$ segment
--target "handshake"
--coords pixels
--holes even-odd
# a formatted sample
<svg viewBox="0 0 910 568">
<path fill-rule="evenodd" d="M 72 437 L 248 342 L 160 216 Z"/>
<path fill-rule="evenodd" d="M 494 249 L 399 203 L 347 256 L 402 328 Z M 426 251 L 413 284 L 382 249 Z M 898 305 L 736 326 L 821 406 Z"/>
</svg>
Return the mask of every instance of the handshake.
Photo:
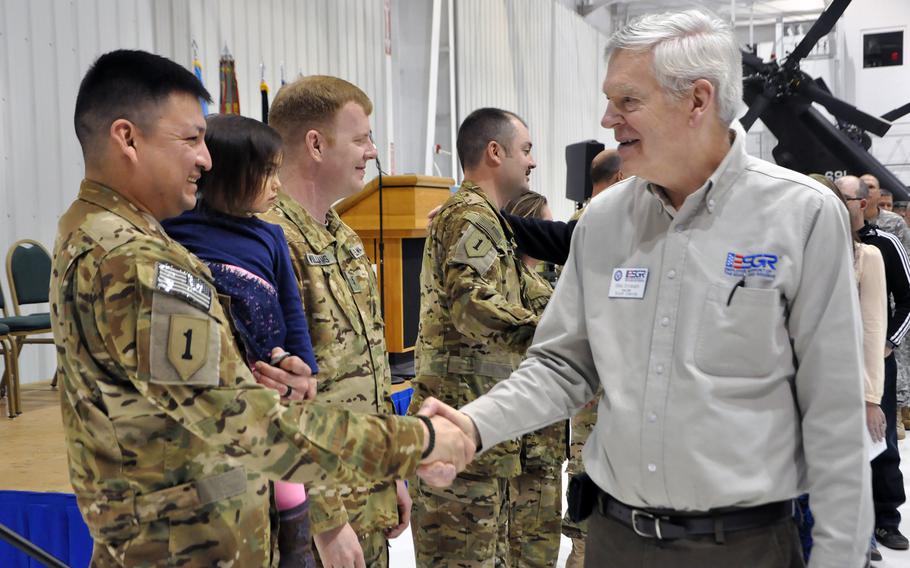
<svg viewBox="0 0 910 568">
<path fill-rule="evenodd" d="M 438 487 L 446 487 L 453 482 L 457 473 L 461 472 L 472 461 L 480 440 L 475 424 L 469 416 L 434 398 L 428 398 L 422 405 L 417 414 L 429 418 L 435 433 L 435 442 L 429 455 L 421 461 L 416 474 L 427 484 Z M 429 431 L 424 424 L 424 452 L 427 448 L 429 443 Z"/>
</svg>

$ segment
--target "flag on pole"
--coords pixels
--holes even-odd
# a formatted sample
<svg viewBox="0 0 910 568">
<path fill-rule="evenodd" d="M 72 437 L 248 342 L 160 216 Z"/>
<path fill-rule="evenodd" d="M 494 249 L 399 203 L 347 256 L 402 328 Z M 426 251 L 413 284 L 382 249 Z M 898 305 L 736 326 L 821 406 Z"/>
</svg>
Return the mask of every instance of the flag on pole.
<svg viewBox="0 0 910 568">
<path fill-rule="evenodd" d="M 226 44 L 220 60 L 220 70 L 219 74 L 220 82 L 220 112 L 223 114 L 240 114 L 240 106 L 236 72 L 234 60 Z"/>
<path fill-rule="evenodd" d="M 198 46 L 195 40 L 192 41 L 193 55 L 193 59 L 192 63 L 193 67 L 193 71 L 200 83 L 204 85 L 202 66 L 198 56 Z M 209 113 L 207 101 L 200 97 L 199 101 L 201 106 L 203 116 L 207 116 Z"/>
<path fill-rule="evenodd" d="M 267 82 L 265 80 L 265 67 L 264 63 L 260 63 L 260 70 L 261 80 L 260 84 L 261 102 L 262 122 L 266 124 L 268 123 L 268 117 L 269 103 L 268 99 L 269 89 Z"/>
</svg>

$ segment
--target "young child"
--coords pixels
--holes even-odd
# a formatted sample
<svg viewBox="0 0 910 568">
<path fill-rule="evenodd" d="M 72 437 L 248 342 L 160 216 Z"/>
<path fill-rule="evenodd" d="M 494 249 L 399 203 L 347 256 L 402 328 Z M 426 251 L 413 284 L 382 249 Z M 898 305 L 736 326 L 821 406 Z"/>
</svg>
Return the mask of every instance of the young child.
<svg viewBox="0 0 910 568">
<path fill-rule="evenodd" d="M 280 136 L 268 126 L 255 120 L 236 115 L 210 115 L 207 119 L 206 143 L 212 156 L 212 170 L 203 174 L 198 184 L 201 197 L 195 209 L 163 223 L 168 234 L 204 261 L 211 270 L 218 293 L 231 297 L 230 310 L 238 343 L 251 366 L 257 361 L 271 362 L 273 349 L 277 347 L 302 359 L 316 375 L 318 370 L 296 281 L 293 273 L 285 236 L 280 227 L 260 220 L 254 215 L 269 210 L 281 185 L 277 173 L 281 161 L 282 149 Z M 308 510 L 304 485 L 295 483 L 274 482 L 275 496 L 280 518 L 279 545 L 282 566 L 312 566 L 313 562 L 308 525 Z"/>
</svg>

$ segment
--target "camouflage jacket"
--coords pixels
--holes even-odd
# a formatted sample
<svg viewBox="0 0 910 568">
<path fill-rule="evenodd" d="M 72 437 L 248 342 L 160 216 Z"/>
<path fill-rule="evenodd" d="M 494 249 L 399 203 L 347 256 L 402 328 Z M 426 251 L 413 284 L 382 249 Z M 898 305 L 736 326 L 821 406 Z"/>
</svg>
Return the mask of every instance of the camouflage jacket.
<svg viewBox="0 0 910 568">
<path fill-rule="evenodd" d="M 414 418 L 362 416 L 316 403 L 281 404 L 278 394 L 257 384 L 237 350 L 207 268 L 178 243 L 170 239 L 156 221 L 110 189 L 85 180 L 78 197 L 59 221 L 51 284 L 51 318 L 58 355 L 58 375 L 71 481 L 82 513 L 98 548 L 119 563 L 131 566 L 163 565 L 200 566 L 266 566 L 273 562 L 268 479 L 299 481 L 327 478 L 343 482 L 355 475 L 388 481 L 415 473 L 422 449 L 422 425 Z"/>
<path fill-rule="evenodd" d="M 284 230 L 308 322 L 310 335 L 320 371 L 318 378 L 318 401 L 361 412 L 391 413 L 391 379 L 376 281 L 371 262 L 358 235 L 340 219 L 335 210 L 329 210 L 327 226 L 313 219 L 299 203 L 282 192 L 275 207 L 262 216 L 266 221 L 277 224 Z M 397 500 L 394 483 L 378 484 L 369 480 L 345 486 L 309 483 L 311 529 L 316 535 L 349 522 L 359 535 L 392 527 L 398 524 Z"/>
<path fill-rule="evenodd" d="M 521 460 L 523 472 L 532 468 L 549 467 L 560 467 L 567 457 L 567 421 L 561 421 L 528 434 L 522 437 Z M 527 270 L 527 284 L 525 288 L 530 308 L 540 318 L 554 291 L 548 281 L 536 270 Z"/>
<path fill-rule="evenodd" d="M 460 189 L 446 202 L 430 224 L 422 262 L 420 323 L 416 351 L 416 373 L 410 412 L 415 412 L 425 398 L 432 396 L 458 408 L 486 393 L 498 382 L 508 377 L 522 360 L 533 336 L 539 317 L 532 307 L 527 288 L 530 270 L 517 257 L 510 227 L 484 192 L 470 181 L 465 181 Z M 468 467 L 467 474 L 501 477 L 511 477 L 520 474 L 520 442 L 516 438 L 488 450 Z"/>
<path fill-rule="evenodd" d="M 910 231 L 903 217 L 891 211 L 880 209 L 878 215 L 870 221 L 875 225 L 881 229 L 898 237 L 905 249 L 910 251 Z"/>
</svg>

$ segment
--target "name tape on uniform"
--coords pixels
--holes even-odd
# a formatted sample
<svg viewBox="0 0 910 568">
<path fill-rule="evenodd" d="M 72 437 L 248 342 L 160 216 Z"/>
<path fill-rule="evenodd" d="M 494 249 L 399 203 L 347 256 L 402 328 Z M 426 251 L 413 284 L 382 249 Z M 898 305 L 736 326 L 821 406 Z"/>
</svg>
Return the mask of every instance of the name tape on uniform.
<svg viewBox="0 0 910 568">
<path fill-rule="evenodd" d="M 610 287 L 608 295 L 611 298 L 622 298 L 641 299 L 644 297 L 648 276 L 648 268 L 617 268 L 613 270 Z"/>
<path fill-rule="evenodd" d="M 306 256 L 306 264 L 314 266 L 327 266 L 335 263 L 335 259 L 333 255 L 329 253 L 318 254 L 308 253 Z"/>
<path fill-rule="evenodd" d="M 212 301 L 212 290 L 204 280 L 195 276 L 187 271 L 166 263 L 159 262 L 155 265 L 157 270 L 156 289 L 165 293 L 182 298 L 205 311 L 210 309 Z"/>
</svg>

